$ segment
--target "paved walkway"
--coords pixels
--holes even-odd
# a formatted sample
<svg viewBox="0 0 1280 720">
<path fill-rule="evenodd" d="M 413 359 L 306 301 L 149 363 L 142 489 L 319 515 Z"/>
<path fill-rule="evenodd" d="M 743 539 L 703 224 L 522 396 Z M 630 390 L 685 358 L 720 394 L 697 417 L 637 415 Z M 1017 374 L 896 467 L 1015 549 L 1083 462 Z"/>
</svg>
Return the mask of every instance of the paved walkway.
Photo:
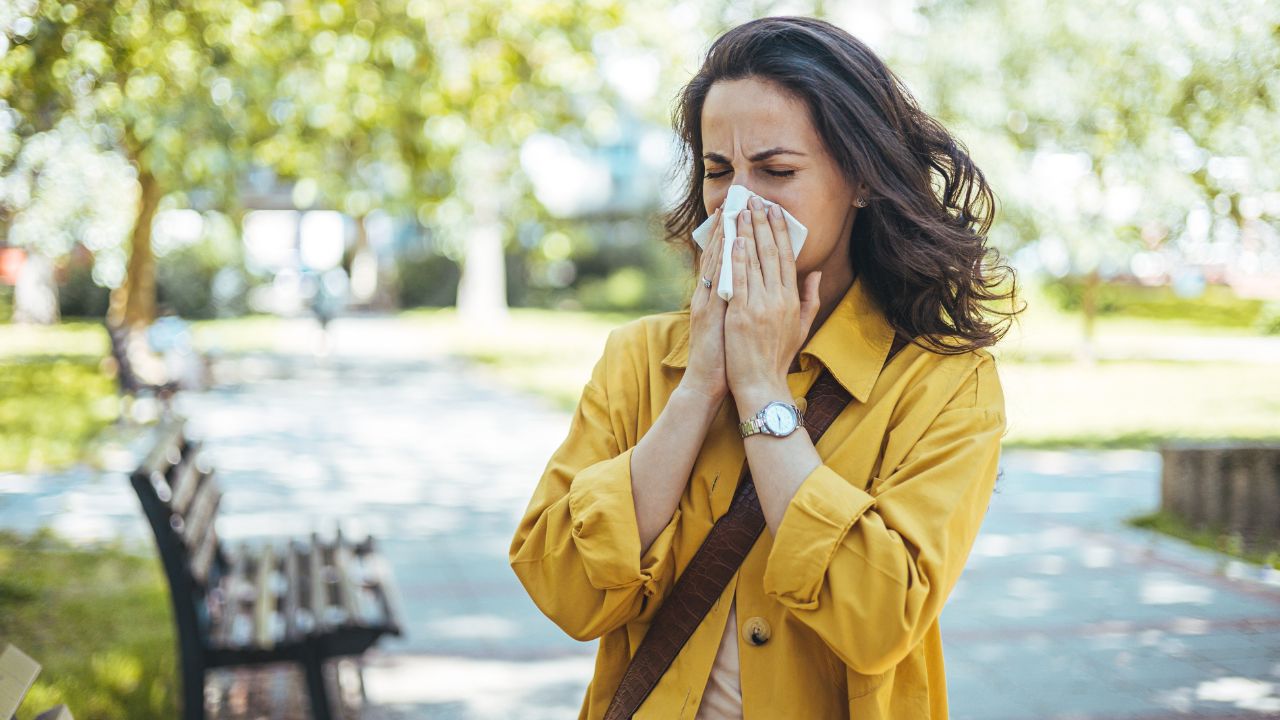
<svg viewBox="0 0 1280 720">
<path fill-rule="evenodd" d="M 503 391 L 477 370 L 423 351 L 421 339 L 400 343 L 393 324 L 372 320 L 338 320 L 335 352 L 323 361 L 301 354 L 241 358 L 222 369 L 235 382 L 181 398 L 179 410 L 192 418 L 192 433 L 202 436 L 226 492 L 218 528 L 228 541 L 265 534 L 301 534 L 334 527 L 375 533 L 396 570 L 407 613 L 407 639 L 385 643 L 371 659 L 366 681 L 374 718 L 574 718 L 591 671 L 594 644 L 572 641 L 536 611 L 506 564 L 507 546 L 539 473 L 568 428 L 568 416 L 537 400 Z M 1280 717 L 1280 578 L 1123 524 L 1122 519 L 1157 506 L 1159 459 L 1153 452 L 1009 452 L 1004 455 L 1002 477 L 971 561 L 942 616 L 952 715 L 956 720 Z M 132 456 L 126 447 L 108 459 L 108 472 L 80 468 L 42 478 L 0 474 L 0 527 L 29 530 L 45 523 L 79 539 L 122 536 L 150 552 L 150 536 L 125 478 Z"/>
</svg>

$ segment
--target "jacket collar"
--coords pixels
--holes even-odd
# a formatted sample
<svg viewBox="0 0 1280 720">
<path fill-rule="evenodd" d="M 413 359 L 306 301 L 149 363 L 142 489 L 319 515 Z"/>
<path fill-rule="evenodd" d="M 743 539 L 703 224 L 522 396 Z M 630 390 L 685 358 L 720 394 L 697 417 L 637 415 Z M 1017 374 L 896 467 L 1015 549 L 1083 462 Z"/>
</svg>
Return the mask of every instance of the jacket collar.
<svg viewBox="0 0 1280 720">
<path fill-rule="evenodd" d="M 866 402 L 883 366 L 895 334 L 858 275 L 826 320 L 800 352 L 800 371 L 809 371 L 814 359 L 830 370 L 834 378 L 860 402 Z M 689 310 L 680 312 L 681 331 L 671 350 L 661 362 L 666 367 L 687 368 L 690 341 Z"/>
</svg>

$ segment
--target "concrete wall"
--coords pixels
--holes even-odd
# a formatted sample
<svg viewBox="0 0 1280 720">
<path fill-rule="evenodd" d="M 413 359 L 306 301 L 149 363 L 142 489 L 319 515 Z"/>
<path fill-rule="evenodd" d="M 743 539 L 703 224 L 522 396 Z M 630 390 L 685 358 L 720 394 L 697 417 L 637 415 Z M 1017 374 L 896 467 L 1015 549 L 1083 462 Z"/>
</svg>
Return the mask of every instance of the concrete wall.
<svg viewBox="0 0 1280 720">
<path fill-rule="evenodd" d="M 1219 528 L 1227 532 L 1239 532 L 1249 545 L 1271 544 L 1280 539 L 1280 443 L 1186 443 L 1168 443 L 1160 448 L 1163 462 L 1161 507 L 1196 528 Z"/>
</svg>

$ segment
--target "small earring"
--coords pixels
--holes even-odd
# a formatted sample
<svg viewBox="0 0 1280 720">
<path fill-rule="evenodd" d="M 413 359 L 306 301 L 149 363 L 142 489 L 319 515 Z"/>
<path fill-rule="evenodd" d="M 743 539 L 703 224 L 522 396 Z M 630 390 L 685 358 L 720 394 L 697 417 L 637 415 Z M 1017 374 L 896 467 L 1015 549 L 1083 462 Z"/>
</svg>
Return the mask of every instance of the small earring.
<svg viewBox="0 0 1280 720">
<path fill-rule="evenodd" d="M 864 208 L 868 205 L 868 201 L 863 197 L 859 197 L 855 202 L 855 206 L 860 208 Z"/>
</svg>

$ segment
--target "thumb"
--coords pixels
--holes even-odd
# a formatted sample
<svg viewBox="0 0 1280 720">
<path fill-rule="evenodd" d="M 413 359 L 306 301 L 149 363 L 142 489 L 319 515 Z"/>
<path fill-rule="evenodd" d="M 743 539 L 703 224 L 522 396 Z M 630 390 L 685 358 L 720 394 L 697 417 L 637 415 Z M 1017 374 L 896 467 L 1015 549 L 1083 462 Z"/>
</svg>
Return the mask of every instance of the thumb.
<svg viewBox="0 0 1280 720">
<path fill-rule="evenodd" d="M 800 309 L 801 323 L 803 333 L 806 337 L 820 308 L 819 291 L 821 276 L 821 271 L 816 271 L 808 274 L 805 279 L 803 296 Z"/>
</svg>

